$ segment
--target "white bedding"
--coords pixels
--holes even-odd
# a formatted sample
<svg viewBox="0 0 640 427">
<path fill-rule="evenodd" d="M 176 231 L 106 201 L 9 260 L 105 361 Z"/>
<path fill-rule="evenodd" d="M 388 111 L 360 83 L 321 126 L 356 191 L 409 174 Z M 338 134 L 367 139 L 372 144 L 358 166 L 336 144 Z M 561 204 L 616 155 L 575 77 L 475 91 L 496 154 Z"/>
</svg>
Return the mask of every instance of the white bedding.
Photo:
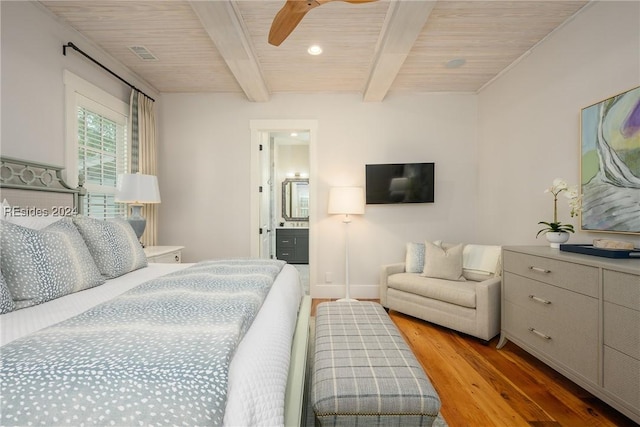
<svg viewBox="0 0 640 427">
<path fill-rule="evenodd" d="M 284 421 L 284 399 L 288 373 L 291 345 L 296 323 L 297 313 L 303 293 L 296 268 L 286 264 L 273 285 L 252 325 L 239 345 L 230 366 L 227 402 L 224 425 L 282 425 Z M 55 299 L 46 303 L 0 315 L 0 346 L 33 332 L 77 315 L 98 304 L 108 300 L 148 280 L 188 267 L 190 264 L 151 264 L 147 267 L 108 281 L 102 285 Z"/>
</svg>

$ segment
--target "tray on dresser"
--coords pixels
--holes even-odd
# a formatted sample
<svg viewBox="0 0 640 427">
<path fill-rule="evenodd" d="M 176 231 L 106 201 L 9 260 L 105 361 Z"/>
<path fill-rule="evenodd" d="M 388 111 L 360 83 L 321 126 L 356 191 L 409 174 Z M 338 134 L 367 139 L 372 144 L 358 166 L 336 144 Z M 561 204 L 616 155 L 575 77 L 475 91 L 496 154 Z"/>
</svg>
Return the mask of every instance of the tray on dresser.
<svg viewBox="0 0 640 427">
<path fill-rule="evenodd" d="M 560 244 L 560 250 L 563 251 L 578 253 L 603 257 L 612 258 L 636 258 L 640 259 L 640 249 L 613 249 L 597 248 L 590 244 Z"/>
</svg>

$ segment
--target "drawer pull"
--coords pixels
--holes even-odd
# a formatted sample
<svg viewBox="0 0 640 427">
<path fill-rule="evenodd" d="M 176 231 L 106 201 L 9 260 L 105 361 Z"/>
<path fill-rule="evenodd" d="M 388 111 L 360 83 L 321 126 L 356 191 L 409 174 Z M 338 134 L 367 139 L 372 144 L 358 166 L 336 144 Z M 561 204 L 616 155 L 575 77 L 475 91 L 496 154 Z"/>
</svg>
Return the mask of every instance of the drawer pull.
<svg viewBox="0 0 640 427">
<path fill-rule="evenodd" d="M 529 298 L 534 301 L 545 304 L 551 304 L 551 301 L 545 300 L 541 298 L 537 297 L 533 295 L 529 295 Z"/>
<path fill-rule="evenodd" d="M 282 239 L 281 242 L 282 243 L 288 243 L 291 241 Z"/>
<path fill-rule="evenodd" d="M 175 256 L 175 261 L 178 262 L 180 261 L 180 259 L 178 255 Z"/>
<path fill-rule="evenodd" d="M 546 340 L 551 340 L 551 337 L 538 331 L 531 327 L 528 330 L 534 334 Z"/>
<path fill-rule="evenodd" d="M 529 269 L 533 271 L 544 273 L 546 274 L 551 272 L 551 271 L 546 269 L 533 266 L 529 266 Z"/>
</svg>

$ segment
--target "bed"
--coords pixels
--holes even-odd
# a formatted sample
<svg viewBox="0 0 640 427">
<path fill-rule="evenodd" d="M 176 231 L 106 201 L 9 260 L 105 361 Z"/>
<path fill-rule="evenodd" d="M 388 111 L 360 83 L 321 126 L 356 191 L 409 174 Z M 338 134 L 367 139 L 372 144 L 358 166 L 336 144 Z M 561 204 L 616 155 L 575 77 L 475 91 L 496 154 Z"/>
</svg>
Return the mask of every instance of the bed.
<svg viewBox="0 0 640 427">
<path fill-rule="evenodd" d="M 278 261 L 242 259 L 213 260 L 192 264 L 147 264 L 136 251 L 118 258 L 119 246 L 110 246 L 102 241 L 121 242 L 116 238 L 94 239 L 96 226 L 104 235 L 105 227 L 126 241 L 126 223 L 115 220 L 106 225 L 82 216 L 68 218 L 81 206 L 82 188 L 70 189 L 62 180 L 60 167 L 4 158 L 0 167 L 0 200 L 4 200 L 2 226 L 2 282 L 9 282 L 14 308 L 0 315 L 1 424 L 85 425 L 300 425 L 304 418 L 303 403 L 309 327 L 310 297 L 303 295 L 296 268 Z M 75 250 L 67 257 L 43 249 L 44 257 L 51 257 L 52 270 L 88 265 L 87 254 L 74 239 L 79 231 L 101 276 L 87 274 L 83 266 L 83 285 L 65 284 L 66 276 L 53 281 L 63 283 L 44 296 L 29 293 L 30 285 L 21 283 L 33 275 L 55 276 L 51 272 L 20 271 L 21 258 L 11 264 L 15 248 L 32 238 L 44 245 L 55 245 L 60 235 Z M 19 205 L 28 216 L 15 218 Z"/>
</svg>

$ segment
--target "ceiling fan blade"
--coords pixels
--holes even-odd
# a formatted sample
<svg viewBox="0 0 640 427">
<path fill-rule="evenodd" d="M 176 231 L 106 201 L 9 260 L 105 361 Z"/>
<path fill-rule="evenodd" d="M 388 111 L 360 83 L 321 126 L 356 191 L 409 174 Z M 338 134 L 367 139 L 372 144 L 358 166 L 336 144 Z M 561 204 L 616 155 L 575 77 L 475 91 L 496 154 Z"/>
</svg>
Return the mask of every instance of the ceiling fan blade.
<svg viewBox="0 0 640 427">
<path fill-rule="evenodd" d="M 274 19 L 269 33 L 268 42 L 274 46 L 278 46 L 287 38 L 300 22 L 306 13 L 320 4 L 316 1 L 292 0 L 287 0 L 285 4 L 276 15 Z"/>
<path fill-rule="evenodd" d="M 308 11 L 318 6 L 336 0 L 286 0 L 285 4 L 279 11 L 274 19 L 269 33 L 268 42 L 275 46 L 279 46 L 293 31 Z M 350 3 L 366 3 L 378 0 L 340 0 Z"/>
</svg>

